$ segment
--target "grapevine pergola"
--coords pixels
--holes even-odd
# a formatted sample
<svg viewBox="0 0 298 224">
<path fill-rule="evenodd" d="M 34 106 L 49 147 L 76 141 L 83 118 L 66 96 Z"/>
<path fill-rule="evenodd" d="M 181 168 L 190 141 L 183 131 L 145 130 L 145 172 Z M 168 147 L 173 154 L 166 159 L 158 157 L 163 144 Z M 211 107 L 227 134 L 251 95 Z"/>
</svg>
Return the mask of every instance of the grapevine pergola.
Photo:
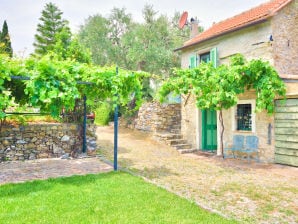
<svg viewBox="0 0 298 224">
<path fill-rule="evenodd" d="M 237 104 L 238 99 L 238 95 L 250 89 L 254 89 L 256 93 L 256 111 L 266 110 L 270 116 L 274 111 L 274 100 L 278 97 L 285 98 L 286 92 L 286 88 L 284 83 L 280 78 L 276 70 L 267 62 L 257 59 L 246 61 L 242 55 L 239 54 L 232 57 L 229 65 L 223 64 L 215 68 L 212 63 L 201 63 L 197 68 L 183 69 L 176 69 L 173 76 L 171 76 L 161 87 L 160 92 L 160 100 L 162 101 L 167 95 L 173 91 L 179 94 L 192 94 L 196 100 L 196 105 L 200 110 L 209 109 L 219 111 L 219 119 L 221 127 L 220 138 L 220 148 L 223 156 L 223 140 L 224 128 L 223 115 L 222 110 L 230 108 Z"/>
<path fill-rule="evenodd" d="M 144 72 L 136 71 L 134 72 L 122 69 L 115 66 L 107 67 L 101 67 L 88 64 L 83 64 L 70 60 L 60 61 L 52 55 L 47 55 L 41 59 L 31 58 L 24 61 L 9 58 L 2 55 L 0 57 L 0 99 L 0 118 L 6 117 L 5 110 L 13 99 L 10 93 L 8 95 L 9 89 L 5 89 L 4 83 L 16 79 L 26 81 L 24 92 L 28 97 L 28 103 L 35 107 L 39 107 L 41 112 L 48 112 L 54 117 L 58 117 L 63 110 L 70 110 L 74 108 L 76 99 L 84 99 L 83 139 L 83 147 L 82 151 L 86 153 L 86 106 L 93 104 L 95 100 L 102 100 L 109 99 L 113 101 L 115 112 L 114 162 L 114 169 L 117 170 L 118 126 L 118 105 L 126 105 L 133 97 L 136 101 L 136 110 L 141 103 L 142 97 L 142 79 L 150 75 Z"/>
</svg>

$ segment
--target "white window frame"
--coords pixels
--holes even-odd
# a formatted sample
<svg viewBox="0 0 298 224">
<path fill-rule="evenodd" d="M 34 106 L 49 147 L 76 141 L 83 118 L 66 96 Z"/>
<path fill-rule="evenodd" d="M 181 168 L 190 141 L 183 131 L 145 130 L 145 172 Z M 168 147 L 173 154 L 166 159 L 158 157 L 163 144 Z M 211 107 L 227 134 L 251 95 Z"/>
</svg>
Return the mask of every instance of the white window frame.
<svg viewBox="0 0 298 224">
<path fill-rule="evenodd" d="M 232 130 L 236 132 L 250 132 L 255 133 L 256 131 L 256 115 L 255 111 L 256 105 L 256 101 L 255 99 L 252 99 L 248 100 L 239 100 L 236 106 L 233 107 L 231 111 L 232 125 Z M 252 123 L 252 130 L 250 131 L 241 130 L 237 130 L 236 113 L 237 115 L 237 105 L 239 105 L 240 104 L 251 104 L 251 109 L 252 117 L 251 115 Z"/>
</svg>

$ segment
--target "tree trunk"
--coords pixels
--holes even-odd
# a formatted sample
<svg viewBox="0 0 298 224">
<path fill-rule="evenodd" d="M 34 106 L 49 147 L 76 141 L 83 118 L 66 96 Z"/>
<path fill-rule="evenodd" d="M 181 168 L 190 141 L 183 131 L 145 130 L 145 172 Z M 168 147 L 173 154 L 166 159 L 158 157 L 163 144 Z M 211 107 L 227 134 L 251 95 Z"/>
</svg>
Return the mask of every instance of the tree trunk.
<svg viewBox="0 0 298 224">
<path fill-rule="evenodd" d="M 219 120 L 221 125 L 220 134 L 220 149 L 223 159 L 224 157 L 224 153 L 223 142 L 224 126 L 223 118 L 222 114 L 222 110 L 220 110 L 219 115 Z"/>
</svg>

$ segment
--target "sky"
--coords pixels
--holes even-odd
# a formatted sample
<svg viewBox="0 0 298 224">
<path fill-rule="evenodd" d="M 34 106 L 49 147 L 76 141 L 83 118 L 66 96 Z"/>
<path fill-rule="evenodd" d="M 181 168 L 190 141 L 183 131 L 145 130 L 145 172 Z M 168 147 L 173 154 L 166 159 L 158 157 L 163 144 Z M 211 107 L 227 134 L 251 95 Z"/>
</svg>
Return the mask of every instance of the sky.
<svg viewBox="0 0 298 224">
<path fill-rule="evenodd" d="M 154 10 L 161 14 L 165 14 L 172 17 L 176 11 L 181 12 L 188 11 L 189 18 L 196 17 L 199 19 L 200 23 L 205 29 L 211 26 L 213 22 L 217 22 L 240 13 L 253 7 L 268 1 L 269 0 L 0 0 L 0 29 L 5 19 L 7 21 L 13 49 L 15 54 L 21 57 L 25 57 L 34 51 L 33 44 L 37 26 L 41 13 L 44 8 L 45 4 L 51 2 L 57 5 L 59 9 L 63 12 L 63 18 L 68 20 L 73 33 L 78 32 L 80 25 L 84 24 L 85 20 L 90 16 L 97 14 L 104 16 L 108 16 L 112 8 L 125 8 L 127 13 L 131 14 L 134 21 L 139 22 L 143 22 L 142 14 L 142 10 L 145 4 L 153 5 Z"/>
</svg>

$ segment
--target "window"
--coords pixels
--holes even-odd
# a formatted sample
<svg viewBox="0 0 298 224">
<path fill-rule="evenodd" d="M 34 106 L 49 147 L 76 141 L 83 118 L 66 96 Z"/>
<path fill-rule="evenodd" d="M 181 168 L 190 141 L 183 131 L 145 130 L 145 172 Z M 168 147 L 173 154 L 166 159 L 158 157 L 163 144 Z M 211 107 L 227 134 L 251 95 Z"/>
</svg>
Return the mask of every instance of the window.
<svg viewBox="0 0 298 224">
<path fill-rule="evenodd" d="M 202 54 L 200 56 L 200 62 L 203 62 L 208 63 L 210 60 L 210 52 Z"/>
<path fill-rule="evenodd" d="M 232 111 L 232 117 L 235 119 L 232 119 L 232 124 L 234 132 L 235 131 L 248 131 L 255 132 L 255 126 L 256 128 L 255 121 L 255 100 L 239 100 L 237 106 L 233 107 Z"/>
<path fill-rule="evenodd" d="M 252 130 L 252 109 L 251 104 L 238 104 L 237 107 L 237 113 L 236 117 L 237 125 L 237 130 L 241 130 L 250 131 Z"/>
<path fill-rule="evenodd" d="M 210 52 L 207 52 L 199 55 L 200 62 L 205 62 L 207 63 L 211 61 L 215 68 L 216 67 L 218 66 L 218 52 L 216 47 L 212 49 L 211 48 Z"/>
<path fill-rule="evenodd" d="M 216 67 L 218 66 L 218 52 L 216 47 L 212 49 L 211 48 L 210 52 L 206 52 L 201 54 L 194 54 L 190 55 L 189 60 L 189 68 L 193 68 L 197 67 L 197 65 L 201 62 L 205 62 L 207 63 L 211 61 L 215 68 Z"/>
</svg>

